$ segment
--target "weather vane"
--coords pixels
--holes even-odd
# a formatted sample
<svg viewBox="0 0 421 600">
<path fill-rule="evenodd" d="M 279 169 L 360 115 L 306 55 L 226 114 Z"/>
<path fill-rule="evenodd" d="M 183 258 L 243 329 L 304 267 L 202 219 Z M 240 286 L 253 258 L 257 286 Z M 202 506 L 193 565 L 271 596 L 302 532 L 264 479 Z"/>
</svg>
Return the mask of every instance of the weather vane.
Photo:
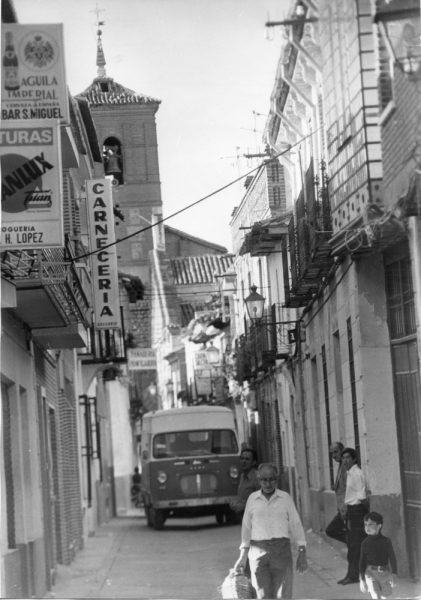
<svg viewBox="0 0 421 600">
<path fill-rule="evenodd" d="M 105 9 L 100 9 L 97 1 L 95 8 L 89 12 L 94 12 L 96 15 L 97 37 L 97 58 L 96 62 L 97 66 L 97 75 L 102 78 L 106 77 L 106 73 L 105 68 L 106 63 L 102 45 L 102 30 L 99 28 L 104 25 L 106 21 L 100 20 L 100 13 L 105 11 Z"/>
<path fill-rule="evenodd" d="M 100 13 L 105 12 L 105 9 L 100 9 L 97 1 L 96 4 L 95 9 L 94 9 L 89 12 L 92 12 L 96 14 L 96 25 L 98 30 L 97 33 L 100 36 L 102 32 L 99 29 L 99 27 L 105 25 L 105 21 L 101 20 L 100 19 Z"/>
</svg>

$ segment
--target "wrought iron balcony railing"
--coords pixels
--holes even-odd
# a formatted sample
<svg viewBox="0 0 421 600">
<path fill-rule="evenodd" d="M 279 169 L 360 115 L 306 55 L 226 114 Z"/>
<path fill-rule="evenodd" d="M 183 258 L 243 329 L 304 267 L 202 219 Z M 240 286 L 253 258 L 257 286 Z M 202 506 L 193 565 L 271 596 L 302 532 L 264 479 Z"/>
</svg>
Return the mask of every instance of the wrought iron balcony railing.
<svg viewBox="0 0 421 600">
<path fill-rule="evenodd" d="M 290 285 L 287 291 L 287 306 L 293 307 L 304 306 L 318 289 L 321 281 L 328 273 L 334 262 L 328 240 L 332 237 L 331 212 L 328 190 L 328 179 L 323 161 L 320 168 L 320 175 L 314 175 L 313 162 L 309 167 L 305 179 L 305 188 L 301 192 L 297 200 L 295 214 L 290 220 L 288 234 L 291 271 Z M 283 253 L 286 254 L 286 245 L 284 244 Z M 284 261 L 288 258 L 284 255 Z"/>
<path fill-rule="evenodd" d="M 90 312 L 90 287 L 88 280 L 84 283 L 77 268 L 71 260 L 73 250 L 70 242 L 66 242 L 66 246 L 62 248 L 55 248 L 40 250 L 5 250 L 1 255 L 1 275 L 15 285 L 18 295 L 18 305 L 16 310 L 19 314 L 19 291 L 42 288 L 51 303 L 59 314 L 63 325 L 80 323 L 87 327 L 91 324 Z M 45 324 L 38 322 L 36 326 L 42 328 Z"/>
</svg>

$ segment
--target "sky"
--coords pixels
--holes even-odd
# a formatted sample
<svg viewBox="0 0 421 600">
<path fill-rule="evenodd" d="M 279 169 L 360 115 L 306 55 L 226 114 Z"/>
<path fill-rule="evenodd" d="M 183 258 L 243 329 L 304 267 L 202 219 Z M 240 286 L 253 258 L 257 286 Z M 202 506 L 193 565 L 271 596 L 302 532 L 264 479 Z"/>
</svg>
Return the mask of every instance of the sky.
<svg viewBox="0 0 421 600">
<path fill-rule="evenodd" d="M 270 29 L 270 40 L 266 39 L 264 25 L 267 20 L 278 21 L 285 17 L 290 6 L 290 0 L 13 0 L 19 23 L 63 23 L 67 82 L 73 96 L 84 91 L 96 76 L 97 7 L 99 11 L 107 76 L 138 93 L 159 99 L 161 104 L 156 116 L 162 200 L 164 218 L 193 203 L 246 173 L 258 165 L 258 159 L 246 159 L 242 154 L 263 152 L 262 136 L 270 106 L 270 99 L 282 44 L 282 33 L 279 27 Z M 232 250 L 229 222 L 234 207 L 239 205 L 244 191 L 243 182 L 237 182 L 223 191 L 166 221 L 168 225 Z"/>
</svg>

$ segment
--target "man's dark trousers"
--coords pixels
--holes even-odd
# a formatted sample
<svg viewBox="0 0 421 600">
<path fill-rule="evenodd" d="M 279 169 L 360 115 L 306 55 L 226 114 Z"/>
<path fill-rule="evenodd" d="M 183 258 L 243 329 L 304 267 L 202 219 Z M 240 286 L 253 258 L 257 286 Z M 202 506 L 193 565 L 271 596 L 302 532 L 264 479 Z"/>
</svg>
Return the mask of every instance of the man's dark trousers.
<svg viewBox="0 0 421 600">
<path fill-rule="evenodd" d="M 293 565 L 290 540 L 287 538 L 275 538 L 270 540 L 255 541 L 251 541 L 250 549 L 248 557 L 250 562 L 250 566 L 252 578 L 252 583 L 257 593 L 257 598 L 272 599 L 292 599 L 293 575 Z"/>
<path fill-rule="evenodd" d="M 348 504 L 347 513 L 347 521 L 348 529 L 347 538 L 348 554 L 347 552 L 348 568 L 347 577 L 348 577 L 354 580 L 359 580 L 359 563 L 361 543 L 365 539 L 366 535 L 364 528 L 364 516 L 368 511 L 366 506 L 361 504 L 352 506 Z"/>
<path fill-rule="evenodd" d="M 347 543 L 347 529 L 345 520 L 342 517 L 339 511 L 338 512 L 326 528 L 325 532 L 327 536 L 337 540 L 345 544 Z"/>
</svg>

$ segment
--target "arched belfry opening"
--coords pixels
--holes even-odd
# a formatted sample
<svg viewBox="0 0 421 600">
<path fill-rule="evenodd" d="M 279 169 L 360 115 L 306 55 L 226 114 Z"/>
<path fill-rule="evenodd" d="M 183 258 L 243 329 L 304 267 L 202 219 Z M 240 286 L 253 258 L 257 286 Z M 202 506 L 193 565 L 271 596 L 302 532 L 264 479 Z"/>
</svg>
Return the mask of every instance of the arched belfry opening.
<svg viewBox="0 0 421 600">
<path fill-rule="evenodd" d="M 124 184 L 122 152 L 122 146 L 120 141 L 114 137 L 108 137 L 103 144 L 103 156 L 105 175 L 108 176 L 113 176 L 113 179 L 117 181 L 119 185 Z"/>
</svg>

